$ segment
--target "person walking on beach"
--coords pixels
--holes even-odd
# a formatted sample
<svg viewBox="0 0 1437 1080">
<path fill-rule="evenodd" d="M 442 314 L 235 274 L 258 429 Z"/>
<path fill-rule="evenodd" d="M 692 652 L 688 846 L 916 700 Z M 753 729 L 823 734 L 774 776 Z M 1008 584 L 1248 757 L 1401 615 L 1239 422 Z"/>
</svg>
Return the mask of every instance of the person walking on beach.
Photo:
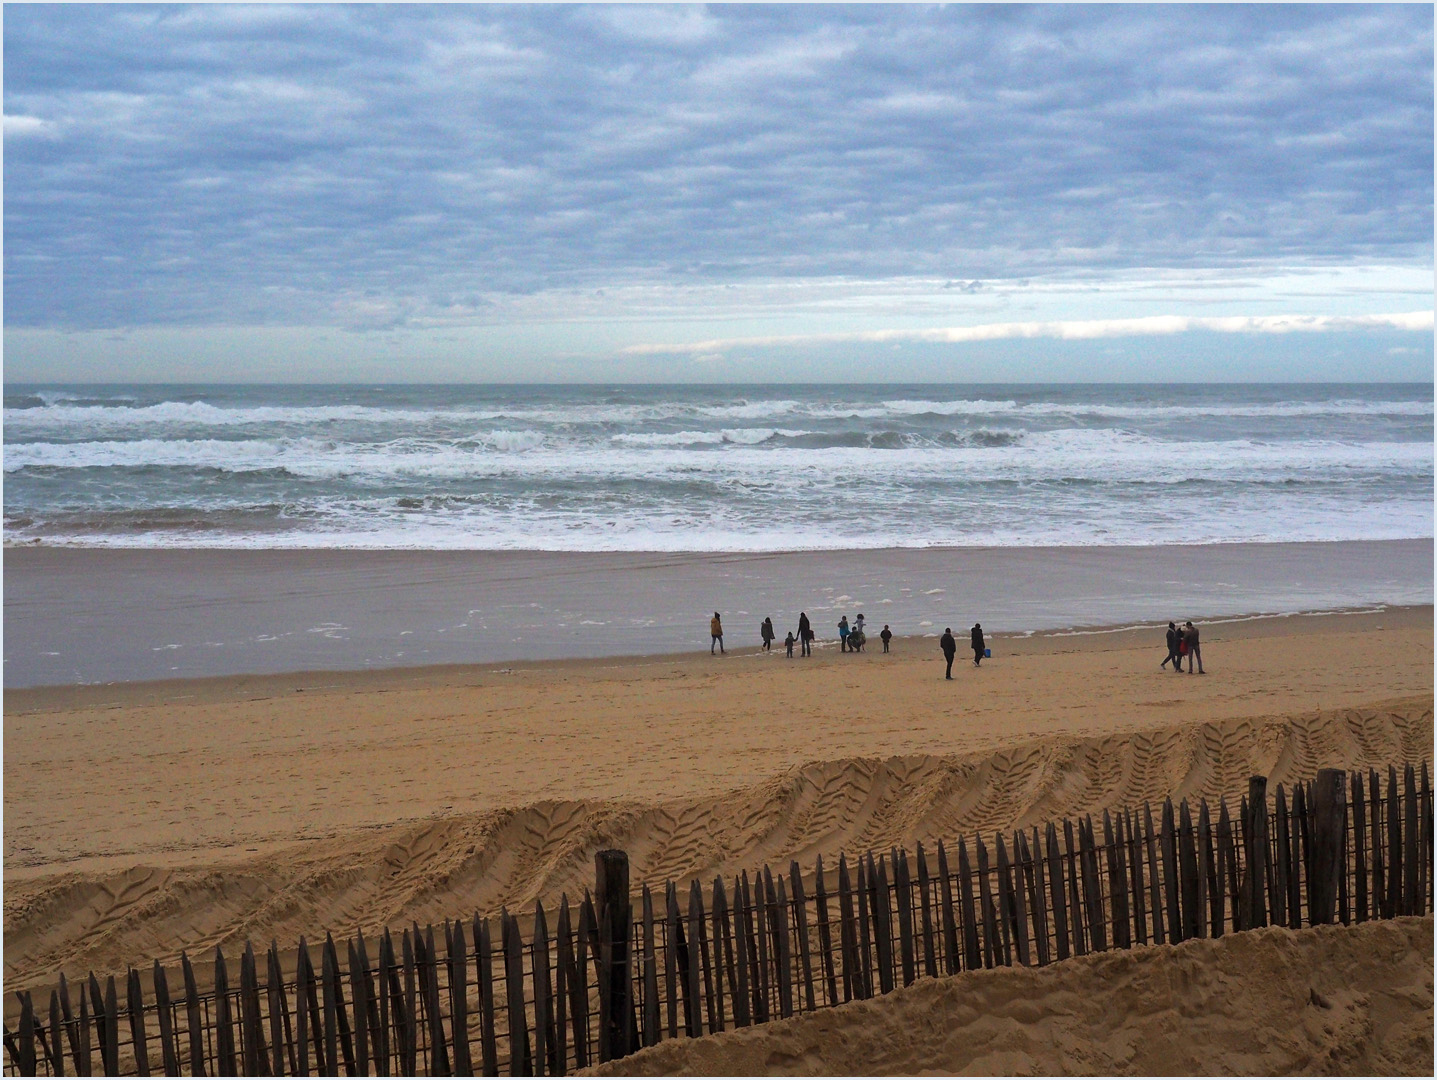
<svg viewBox="0 0 1437 1080">
<path fill-rule="evenodd" d="M 1204 674 L 1199 645 L 1199 631 L 1189 619 L 1185 624 L 1182 636 L 1187 646 L 1188 666 L 1188 673 L 1192 674 L 1194 659 L 1197 665 L 1197 673 Z"/>
<path fill-rule="evenodd" d="M 884 653 L 889 653 L 889 644 L 893 635 L 888 625 L 889 624 L 885 624 L 880 634 Z"/>
<path fill-rule="evenodd" d="M 762 640 L 762 647 L 763 651 L 771 651 L 771 645 L 776 635 L 772 623 L 771 618 L 766 617 L 761 625 L 760 631 Z"/>
<path fill-rule="evenodd" d="M 798 634 L 801 647 L 801 655 L 805 657 L 811 656 L 811 642 L 813 634 L 810 622 L 806 614 L 801 611 L 798 626 Z"/>
<path fill-rule="evenodd" d="M 794 655 L 793 648 L 795 641 L 794 633 L 791 630 L 787 635 L 785 640 L 786 654 L 788 658 L 793 658 Z"/>
<path fill-rule="evenodd" d="M 980 666 L 984 655 L 985 647 L 984 636 L 980 623 L 975 623 L 971 631 L 971 643 L 974 654 L 974 661 L 975 667 Z"/>
<path fill-rule="evenodd" d="M 1174 622 L 1169 621 L 1166 638 L 1168 652 L 1167 657 L 1160 663 L 1160 668 L 1165 668 L 1169 662 L 1173 662 L 1173 670 L 1175 674 L 1181 670 L 1180 647 L 1181 634 L 1177 629 Z"/>
<path fill-rule="evenodd" d="M 720 653 L 724 653 L 723 642 L 723 632 L 721 622 L 720 614 L 716 611 L 711 620 L 710 628 L 711 632 L 711 655 L 713 655 L 715 645 L 717 646 Z"/>
<path fill-rule="evenodd" d="M 946 628 L 940 640 L 940 647 L 945 657 L 946 663 L 945 679 L 952 680 L 951 672 L 956 652 L 956 642 L 952 634 L 951 628 Z"/>
<path fill-rule="evenodd" d="M 846 614 L 845 615 L 840 618 L 838 625 L 838 629 L 840 640 L 841 652 L 848 652 L 848 639 L 850 630 Z"/>
</svg>

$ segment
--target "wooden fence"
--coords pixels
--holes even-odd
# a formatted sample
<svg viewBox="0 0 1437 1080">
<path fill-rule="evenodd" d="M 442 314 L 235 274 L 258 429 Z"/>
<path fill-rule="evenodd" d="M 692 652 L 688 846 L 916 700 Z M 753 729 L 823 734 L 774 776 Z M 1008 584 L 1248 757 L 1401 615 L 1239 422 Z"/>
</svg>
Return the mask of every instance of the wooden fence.
<svg viewBox="0 0 1437 1080">
<path fill-rule="evenodd" d="M 5 1026 L 6 1074 L 209 1075 L 559 1075 L 677 1036 L 722 1031 L 885 993 L 916 979 L 999 965 L 1043 965 L 1093 951 L 1175 942 L 1273 924 L 1292 927 L 1420 914 L 1433 910 L 1433 803 L 1428 764 L 1386 775 L 1322 771 L 1314 780 L 1269 794 L 1260 776 L 1231 812 L 1227 802 L 1147 806 L 974 840 L 839 859 L 836 867 L 742 873 L 734 881 L 630 892 L 623 852 L 598 852 L 595 892 L 559 904 L 555 920 L 538 902 L 531 914 L 482 918 L 309 946 L 302 938 L 292 960 L 274 945 L 260 956 L 248 944 L 236 963 L 215 950 L 212 985 L 201 990 L 188 956 L 171 972 L 158 962 L 121 980 L 59 981 L 38 1008 L 31 992 L 20 992 L 18 1020 Z"/>
</svg>

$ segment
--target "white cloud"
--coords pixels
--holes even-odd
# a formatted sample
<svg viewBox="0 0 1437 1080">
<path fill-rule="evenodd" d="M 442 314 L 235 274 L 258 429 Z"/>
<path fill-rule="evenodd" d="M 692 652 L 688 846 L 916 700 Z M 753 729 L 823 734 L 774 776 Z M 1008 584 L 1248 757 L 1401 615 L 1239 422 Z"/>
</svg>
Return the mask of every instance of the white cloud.
<svg viewBox="0 0 1437 1080">
<path fill-rule="evenodd" d="M 49 134 L 53 129 L 53 124 L 36 116 L 4 114 L 3 119 L 3 133 L 5 138 L 19 138 Z"/>
<path fill-rule="evenodd" d="M 681 343 L 640 343 L 621 350 L 627 355 L 702 354 L 704 358 L 736 348 L 789 347 L 849 343 L 923 342 L 928 343 L 967 343 L 1014 339 L 1088 340 L 1102 338 L 1169 335 L 1195 331 L 1272 334 L 1332 332 L 1364 329 L 1433 330 L 1433 311 L 1354 316 L 1288 315 L 1209 317 L 1166 315 L 1134 318 L 987 323 L 972 326 L 920 329 L 893 329 L 822 334 L 803 334 L 730 338 Z"/>
</svg>

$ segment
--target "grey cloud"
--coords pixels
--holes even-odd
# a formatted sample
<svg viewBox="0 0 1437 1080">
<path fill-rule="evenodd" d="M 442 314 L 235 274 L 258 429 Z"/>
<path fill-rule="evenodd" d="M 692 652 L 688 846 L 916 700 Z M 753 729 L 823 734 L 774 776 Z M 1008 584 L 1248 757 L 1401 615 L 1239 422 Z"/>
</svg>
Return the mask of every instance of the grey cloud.
<svg viewBox="0 0 1437 1080">
<path fill-rule="evenodd" d="M 617 285 L 811 277 L 924 275 L 957 280 L 1096 274 L 1144 268 L 1432 261 L 1432 28 L 1430 9 L 1395 7 L 934 8 L 920 7 L 146 7 L 14 6 L 5 13 L 5 115 L 22 119 L 5 146 L 6 325 L 67 326 L 167 323 L 352 323 L 360 311 L 388 326 L 453 310 L 438 300 Z"/>
</svg>

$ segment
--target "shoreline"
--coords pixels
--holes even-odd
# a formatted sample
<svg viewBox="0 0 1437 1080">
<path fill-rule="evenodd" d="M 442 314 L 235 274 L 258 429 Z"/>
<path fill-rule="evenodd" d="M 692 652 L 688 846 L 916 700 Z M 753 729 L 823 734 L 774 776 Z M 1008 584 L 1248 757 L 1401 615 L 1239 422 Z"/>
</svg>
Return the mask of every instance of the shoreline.
<svg viewBox="0 0 1437 1080">
<path fill-rule="evenodd" d="M 178 701 L 216 701 L 304 691 L 381 692 L 412 686 L 465 685 L 474 678 L 523 673 L 542 675 L 625 673 L 710 661 L 787 659 L 779 641 L 767 658 L 759 646 L 733 647 L 717 658 L 701 651 L 607 655 L 348 669 L 316 669 L 81 684 L 60 684 L 5 688 L 3 714 L 11 718 L 63 709 L 120 707 Z M 1309 620 L 1334 619 L 1352 626 L 1356 619 L 1382 631 L 1382 618 L 1403 625 L 1427 623 L 1437 625 L 1437 610 L 1432 603 L 1281 612 L 1258 612 L 1198 620 L 1204 644 L 1224 641 L 1220 627 L 1243 627 L 1244 637 L 1323 632 L 1324 623 Z M 1035 654 L 1066 639 L 1092 639 L 1087 647 L 1120 649 L 1150 647 L 1159 653 L 1165 623 L 1151 622 L 1092 626 L 1072 626 L 985 635 L 990 647 L 1001 644 L 997 657 Z M 894 636 L 891 655 L 913 656 L 935 652 L 939 632 Z M 812 643 L 816 659 L 840 658 L 837 639 L 817 639 Z M 958 661 L 968 664 L 966 628 L 954 628 L 959 641 Z M 874 636 L 862 655 L 882 655 L 881 643 Z"/>
<path fill-rule="evenodd" d="M 901 638 L 983 623 L 990 635 L 1078 630 L 1190 618 L 1203 622 L 1256 614 L 1432 604 L 1433 541 L 1410 540 L 1138 547 L 866 549 L 795 553 L 567 553 L 424 551 L 11 548 L 4 552 L 6 690 L 309 671 L 358 671 L 636 656 L 680 656 L 708 645 L 708 614 L 723 611 L 728 644 L 756 642 L 759 619 L 771 614 L 780 637 L 807 610 L 822 640 L 840 615 L 866 611 L 874 633 L 887 621 Z"/>
</svg>

